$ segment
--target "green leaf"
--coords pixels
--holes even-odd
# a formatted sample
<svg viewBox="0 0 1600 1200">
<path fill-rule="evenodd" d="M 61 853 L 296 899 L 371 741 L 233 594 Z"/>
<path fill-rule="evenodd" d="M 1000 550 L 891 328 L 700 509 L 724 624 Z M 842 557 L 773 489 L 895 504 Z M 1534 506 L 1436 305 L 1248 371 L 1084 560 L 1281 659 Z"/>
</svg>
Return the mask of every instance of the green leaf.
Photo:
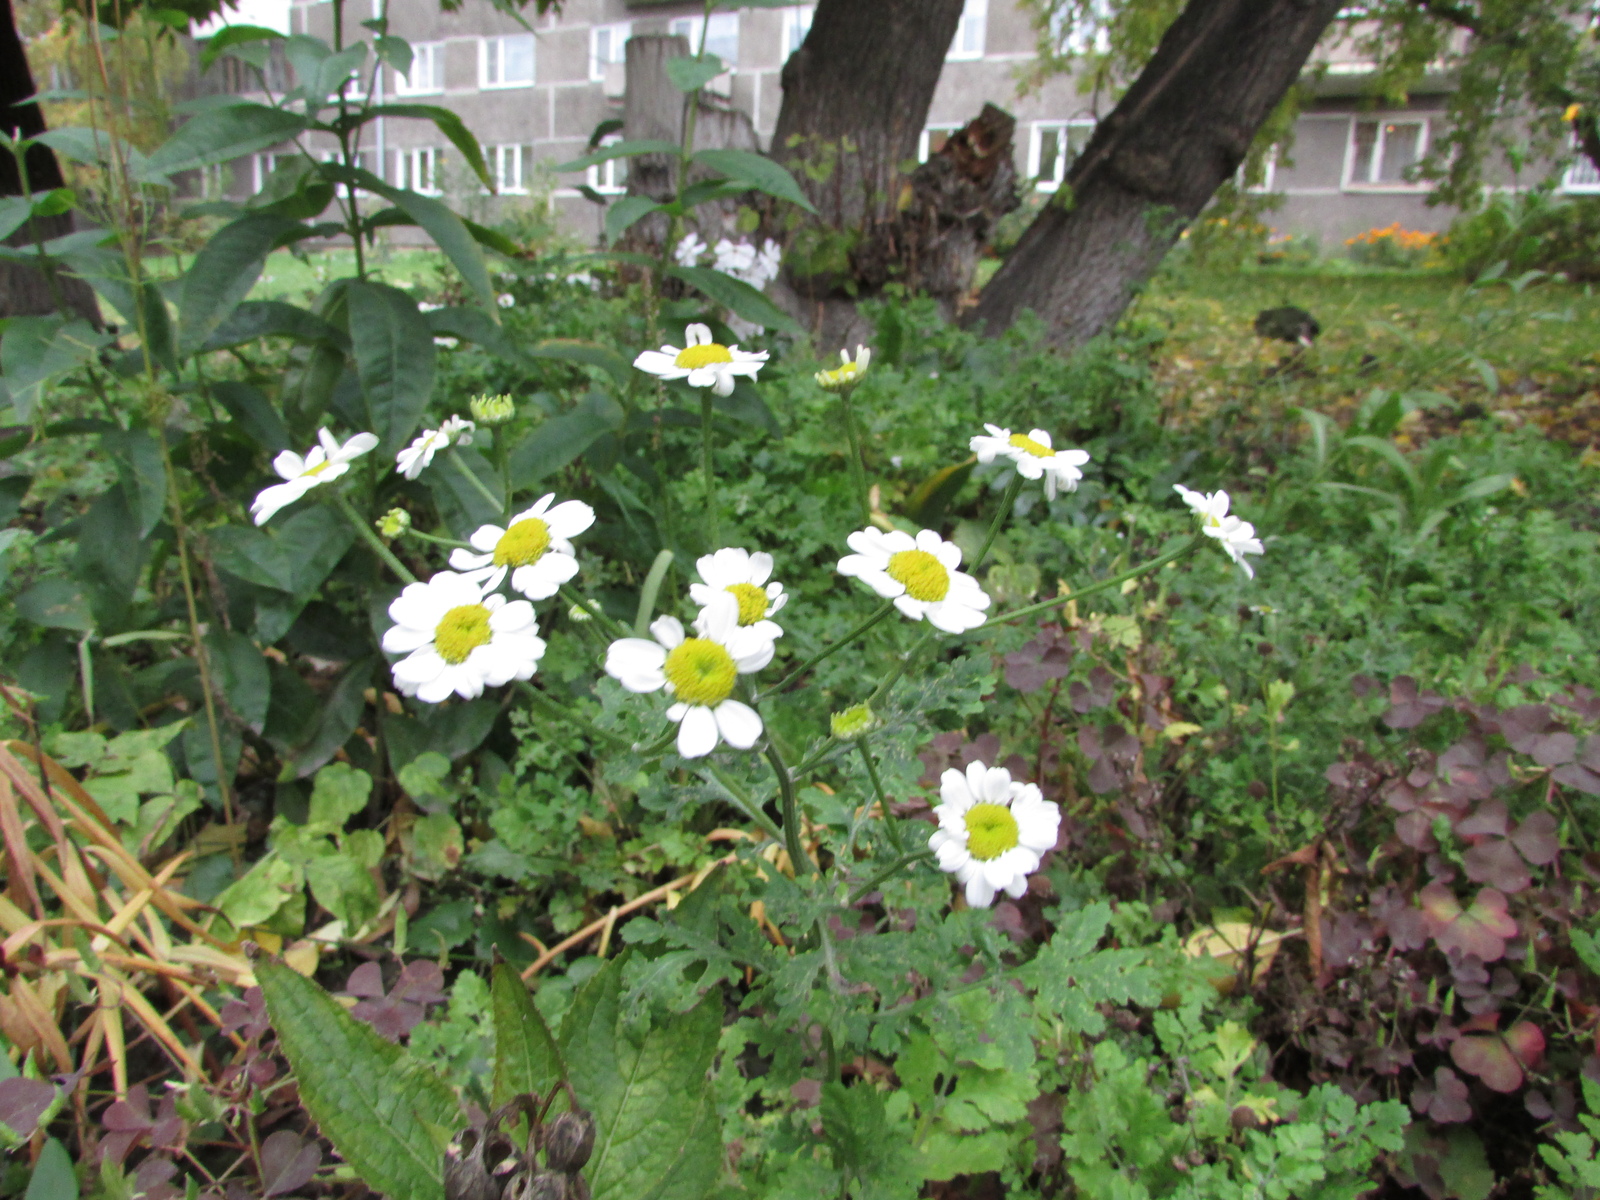
<svg viewBox="0 0 1600 1200">
<path fill-rule="evenodd" d="M 316 714 L 312 727 L 300 740 L 293 753 L 286 771 L 290 778 L 303 778 L 326 764 L 349 739 L 354 732 L 365 709 L 364 690 L 369 686 L 376 656 L 359 660 L 350 667 L 330 692 L 320 712 Z"/>
<path fill-rule="evenodd" d="M 16 597 L 13 603 L 17 614 L 34 623 L 49 628 L 58 628 L 84 633 L 93 629 L 93 620 L 88 599 L 81 583 L 63 576 L 54 576 L 43 580 Z"/>
<path fill-rule="evenodd" d="M 231 25 L 225 27 L 217 33 L 203 42 L 199 61 L 201 73 L 208 71 L 220 55 L 231 48 L 248 43 L 273 39 L 282 40 L 285 36 L 277 30 L 253 25 Z"/>
<path fill-rule="evenodd" d="M 587 1174 L 594 1200 L 703 1200 L 712 1191 L 720 1171 L 722 1151 L 718 1120 L 706 1075 L 714 1059 L 720 1032 L 723 1001 L 719 991 L 711 991 L 699 1006 L 637 1035 L 622 1022 L 619 995 L 626 952 L 593 976 L 573 1002 L 562 1023 L 560 1045 L 578 1101 L 596 1117 L 597 1135 Z"/>
<path fill-rule="evenodd" d="M 450 1136 L 462 1119 L 454 1094 L 443 1081 L 369 1026 L 354 1019 L 325 990 L 275 961 L 261 963 L 255 968 L 281 1048 L 294 1073 L 302 1103 L 341 1156 L 369 1188 L 397 1200 L 441 1200 L 444 1138 Z"/>
<path fill-rule="evenodd" d="M 317 772 L 309 805 L 308 824 L 326 824 L 331 830 L 342 831 L 349 819 L 365 808 L 372 789 L 372 776 L 345 763 L 336 763 L 325 767 Z"/>
<path fill-rule="evenodd" d="M 336 163 L 319 164 L 319 170 L 325 178 L 365 189 L 383 197 L 402 209 L 431 236 L 437 246 L 449 259 L 493 319 L 498 320 L 496 297 L 484 258 L 476 240 L 461 219 L 444 203 L 411 191 L 390 187 L 370 172 L 348 168 Z"/>
<path fill-rule="evenodd" d="M 286 110 L 254 103 L 238 103 L 210 110 L 193 117 L 148 157 L 148 172 L 169 175 L 214 163 L 233 160 L 291 139 L 305 130 L 307 122 L 304 118 Z"/>
<path fill-rule="evenodd" d="M 115 462 L 123 488 L 137 516 L 137 536 L 142 539 L 149 536 L 166 514 L 168 479 L 160 444 L 154 435 L 141 426 L 130 429 L 109 431 L 101 436 L 101 447 Z"/>
<path fill-rule="evenodd" d="M 177 345 L 170 312 L 161 289 L 155 282 L 145 282 L 139 290 L 139 306 L 144 347 L 152 361 L 171 373 L 177 373 Z"/>
<path fill-rule="evenodd" d="M 731 180 L 744 184 L 749 188 L 786 200 L 813 214 L 817 211 L 786 168 L 774 160 L 756 152 L 727 148 L 699 150 L 693 157 L 695 162 L 702 164 Z"/>
<path fill-rule="evenodd" d="M 32 214 L 33 208 L 25 196 L 13 196 L 0 199 L 0 239 L 7 238 L 24 224 Z"/>
<path fill-rule="evenodd" d="M 26 422 L 41 401 L 45 387 L 58 377 L 75 369 L 92 358 L 100 348 L 112 340 L 112 334 L 97 332 L 84 320 L 64 320 L 57 316 L 15 316 L 6 323 L 0 346 L 0 369 L 19 420 Z"/>
<path fill-rule="evenodd" d="M 211 385 L 211 395 L 225 410 L 236 424 L 248 437 L 270 453 L 275 454 L 289 447 L 289 437 L 281 417 L 263 392 L 253 385 L 237 381 L 225 380 Z"/>
<path fill-rule="evenodd" d="M 408 76 L 412 68 L 414 54 L 411 44 L 403 38 L 395 36 L 381 35 L 374 38 L 374 54 L 384 63 L 392 68 L 398 75 Z"/>
<path fill-rule="evenodd" d="M 366 398 L 370 429 L 380 438 L 379 456 L 390 459 L 408 442 L 420 421 L 433 388 L 435 351 L 430 327 L 409 295 L 387 285 L 353 280 L 348 286 L 349 327 L 356 368 Z"/>
<path fill-rule="evenodd" d="M 725 397 L 713 395 L 712 404 L 715 411 L 760 428 L 774 436 L 781 435 L 782 428 L 776 416 L 762 397 L 758 389 L 745 377 L 737 377 L 732 394 Z"/>
<path fill-rule="evenodd" d="M 645 154 L 664 154 L 676 157 L 680 150 L 679 144 L 663 140 L 643 139 L 633 139 L 612 143 L 578 159 L 557 165 L 552 169 L 558 173 L 571 173 L 615 159 Z"/>
<path fill-rule="evenodd" d="M 301 341 L 322 341 L 343 349 L 348 349 L 348 338 L 334 326 L 316 315 L 289 303 L 277 300 L 241 302 L 220 324 L 200 348 L 201 352 L 207 352 L 271 336 L 285 336 Z"/>
<path fill-rule="evenodd" d="M 215 628 L 205 638 L 213 677 L 229 707 L 254 733 L 261 734 L 270 702 L 271 680 L 266 661 L 253 642 L 241 633 Z"/>
<path fill-rule="evenodd" d="M 423 315 L 434 336 L 451 336 L 475 342 L 499 357 L 515 359 L 523 350 L 511 340 L 504 327 L 494 322 L 481 309 L 474 307 L 452 306 L 429 311 Z"/>
<path fill-rule="evenodd" d="M 629 382 L 630 370 L 628 362 L 610 348 L 595 343 L 569 339 L 551 339 L 539 343 L 525 351 L 528 357 L 560 360 L 580 363 L 601 368 L 608 372 L 619 386 L 626 387 Z"/>
<path fill-rule="evenodd" d="M 603 435 L 619 428 L 623 419 L 622 409 L 613 400 L 599 393 L 591 393 L 571 411 L 549 419 L 533 430 L 510 450 L 508 466 L 509 479 L 514 490 L 529 488 L 574 460 Z"/>
<path fill-rule="evenodd" d="M 261 924 L 271 919 L 296 892 L 298 885 L 295 868 L 280 856 L 269 855 L 256 863 L 248 872 L 226 888 L 212 902 L 236 929 Z"/>
<path fill-rule="evenodd" d="M 71 1158 L 62 1143 L 53 1137 L 44 1141 L 22 1200 L 78 1200 L 80 1193 Z"/>
<path fill-rule="evenodd" d="M 651 213 L 666 207 L 646 196 L 635 195 L 623 197 L 608 207 L 605 214 L 605 231 L 608 241 L 614 241 L 624 232 L 639 220 Z"/>
<path fill-rule="evenodd" d="M 421 104 L 385 104 L 367 110 L 370 117 L 389 116 L 430 120 L 461 153 L 467 164 L 486 187 L 494 187 L 494 181 L 486 163 L 479 142 L 456 113 L 444 107 Z"/>
<path fill-rule="evenodd" d="M 553 1037 L 516 969 L 502 961 L 494 966 L 491 984 L 495 1046 L 492 1101 L 497 1108 L 515 1095 L 523 1093 L 542 1094 L 567 1074 Z"/>
<path fill-rule="evenodd" d="M 707 54 L 701 57 L 681 57 L 668 60 L 664 66 L 669 80 L 677 89 L 686 93 L 697 90 L 727 69 L 716 55 Z"/>
<path fill-rule="evenodd" d="M 800 336 L 804 332 L 795 321 L 758 290 L 743 281 L 712 268 L 672 266 L 665 273 L 687 282 L 714 301 L 746 320 L 767 328 Z"/>
<path fill-rule="evenodd" d="M 344 925 L 345 934 L 352 937 L 378 913 L 380 905 L 376 884 L 367 865 L 347 850 L 318 855 L 304 865 L 307 884 L 316 901 Z"/>
<path fill-rule="evenodd" d="M 180 322 L 180 344 L 187 354 L 204 344 L 246 296 L 259 278 L 268 253 L 294 239 L 296 232 L 309 232 L 308 227 L 273 214 L 258 213 L 245 216 L 219 229 L 200 250 L 184 278 L 179 300 Z"/>
</svg>

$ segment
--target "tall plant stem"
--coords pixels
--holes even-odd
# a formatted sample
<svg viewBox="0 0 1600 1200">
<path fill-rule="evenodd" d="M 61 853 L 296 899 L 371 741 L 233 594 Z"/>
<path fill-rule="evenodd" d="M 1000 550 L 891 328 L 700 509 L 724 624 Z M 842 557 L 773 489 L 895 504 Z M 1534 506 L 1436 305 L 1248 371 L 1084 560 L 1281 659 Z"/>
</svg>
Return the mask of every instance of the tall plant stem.
<svg viewBox="0 0 1600 1200">
<path fill-rule="evenodd" d="M 979 633 L 1014 620 L 1048 611 L 1162 568 L 1194 551 L 1204 542 L 1203 536 L 1195 536 L 1173 550 L 1145 564 L 1128 570 L 1068 594 L 992 617 L 983 624 L 966 632 Z"/>
<path fill-rule="evenodd" d="M 658 552 L 646 577 L 640 596 L 633 631 L 633 637 L 644 638 L 648 632 L 651 618 L 666 572 L 670 567 L 674 557 L 672 550 L 664 549 Z"/>
<path fill-rule="evenodd" d="M 407 584 L 417 582 L 417 578 L 379 537 L 376 532 L 358 512 L 342 492 L 335 490 L 333 494 L 335 505 L 378 556 L 402 581 Z"/>
<path fill-rule="evenodd" d="M 778 843 L 785 844 L 785 833 L 761 809 L 745 789 L 714 763 L 707 762 L 703 769 L 715 779 L 729 794 L 747 818 L 760 827 Z"/>
<path fill-rule="evenodd" d="M 800 818 L 793 776 L 769 735 L 765 755 L 776 774 L 780 795 L 784 841 L 785 847 L 797 876 L 814 874 L 815 867 L 805 850 L 800 837 Z"/>
<path fill-rule="evenodd" d="M 862 738 L 856 745 L 868 773 L 877 800 L 882 812 L 882 820 L 886 836 L 895 852 L 900 855 L 904 855 L 904 848 L 896 820 L 891 810 L 890 804 L 866 739 Z"/>
<path fill-rule="evenodd" d="M 758 699 L 763 699 L 780 693 L 794 681 L 832 655 L 858 639 L 886 617 L 893 608 L 893 601 L 885 601 L 874 613 L 839 640 L 811 657 L 795 668 L 777 684 L 763 692 Z"/>
<path fill-rule="evenodd" d="M 853 489 L 860 508 L 861 518 L 864 525 L 870 525 L 872 512 L 859 433 L 857 428 L 852 400 L 854 387 L 846 386 L 840 390 L 840 403 L 849 446 L 850 468 Z"/>
<path fill-rule="evenodd" d="M 1025 481 L 1020 473 L 1015 473 L 1007 487 L 989 527 L 984 543 L 970 565 L 969 571 L 974 574 L 985 560 L 995 541 L 1002 525 L 1013 510 L 1016 500 Z"/>
<path fill-rule="evenodd" d="M 854 904 L 877 889 L 882 883 L 912 863 L 933 857 L 933 853 L 925 848 L 902 855 L 894 862 L 874 875 L 864 884 L 854 890 L 849 897 L 848 904 Z"/>
<path fill-rule="evenodd" d="M 489 501 L 495 512 L 504 515 L 506 511 L 506 502 L 503 495 L 496 495 L 467 464 L 453 448 L 450 449 L 450 458 L 460 472 L 485 499 Z"/>
<path fill-rule="evenodd" d="M 720 539 L 715 481 L 713 473 L 713 433 L 712 429 L 713 411 L 713 394 L 709 388 L 704 390 L 701 403 L 702 444 L 701 449 L 701 467 L 704 481 L 707 528 L 711 551 L 717 549 Z"/>
</svg>

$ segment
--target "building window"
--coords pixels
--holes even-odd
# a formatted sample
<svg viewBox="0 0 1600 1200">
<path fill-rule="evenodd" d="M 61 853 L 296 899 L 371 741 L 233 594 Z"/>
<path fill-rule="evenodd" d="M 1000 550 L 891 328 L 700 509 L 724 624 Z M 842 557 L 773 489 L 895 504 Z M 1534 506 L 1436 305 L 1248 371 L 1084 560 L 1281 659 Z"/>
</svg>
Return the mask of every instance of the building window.
<svg viewBox="0 0 1600 1200">
<path fill-rule="evenodd" d="M 424 94 L 443 91 L 443 43 L 422 43 L 413 46 L 413 55 L 410 73 L 403 75 L 396 75 L 395 82 L 396 95 L 404 96 Z"/>
<path fill-rule="evenodd" d="M 626 192 L 626 159 L 615 158 L 587 168 L 587 184 L 592 190 L 601 195 L 618 195 Z M 601 140 L 600 148 L 611 146 L 622 140 L 620 134 L 612 134 Z"/>
<path fill-rule="evenodd" d="M 1109 24 L 1112 16 L 1108 0 L 1091 0 L 1085 9 L 1075 6 L 1067 10 L 1058 9 L 1052 12 L 1049 25 L 1051 41 L 1059 55 L 1107 54 L 1110 49 Z"/>
<path fill-rule="evenodd" d="M 382 165 L 378 159 L 376 150 L 371 148 L 357 150 L 353 164 L 354 168 L 372 173 L 382 179 Z M 329 150 L 322 153 L 321 158 L 323 162 L 334 163 L 343 162 L 338 151 Z M 338 187 L 338 194 L 342 197 L 348 198 L 350 189 L 341 183 Z M 355 188 L 356 198 L 365 198 L 370 196 L 369 192 L 362 188 Z"/>
<path fill-rule="evenodd" d="M 704 52 L 716 55 L 727 67 L 734 67 L 738 64 L 739 42 L 739 17 L 737 13 L 714 13 L 709 18 L 695 17 L 674 18 L 669 24 L 669 34 L 687 38 L 692 54 Z"/>
<path fill-rule="evenodd" d="M 810 4 L 788 6 L 783 13 L 783 38 L 781 60 L 785 62 L 794 52 L 798 50 L 809 32 L 814 15 L 815 5 Z"/>
<path fill-rule="evenodd" d="M 1567 193 L 1593 194 L 1600 193 L 1600 170 L 1584 151 L 1575 134 L 1571 142 L 1575 155 L 1563 175 L 1560 190 Z"/>
<path fill-rule="evenodd" d="M 480 45 L 480 87 L 487 89 L 527 86 L 534 83 L 534 37 L 530 34 L 485 38 Z"/>
<path fill-rule="evenodd" d="M 918 162 L 927 162 L 932 155 L 940 152 L 952 134 L 965 126 L 959 124 L 936 124 L 925 127 L 919 139 Z"/>
<path fill-rule="evenodd" d="M 519 145 L 500 145 L 492 148 L 490 163 L 496 182 L 496 191 L 501 194 L 526 194 L 526 189 L 523 184 L 523 147 Z"/>
<path fill-rule="evenodd" d="M 252 155 L 252 165 L 253 193 L 258 194 L 264 190 L 272 173 L 287 164 L 298 155 L 294 152 L 265 152 Z"/>
<path fill-rule="evenodd" d="M 1414 169 L 1427 154 L 1429 129 L 1427 119 L 1383 120 L 1356 119 L 1352 122 L 1346 173 L 1346 188 L 1381 187 L 1390 188 L 1427 186 L 1414 178 Z"/>
<path fill-rule="evenodd" d="M 440 195 L 442 190 L 438 173 L 440 156 L 434 147 L 418 148 L 397 150 L 396 155 L 396 186 L 425 195 Z"/>
<path fill-rule="evenodd" d="M 980 59 L 984 56 L 986 32 L 988 0 L 965 0 L 965 7 L 947 55 L 949 61 Z"/>
<path fill-rule="evenodd" d="M 1246 169 L 1248 164 L 1241 164 L 1238 173 L 1238 184 L 1242 191 L 1253 194 L 1267 194 L 1273 192 L 1279 148 L 1275 143 L 1268 150 L 1263 161 L 1260 180 L 1255 184 L 1246 183 Z"/>
<path fill-rule="evenodd" d="M 1086 145 L 1096 126 L 1095 120 L 1086 118 L 1067 121 L 1037 122 L 1032 126 L 1029 146 L 1028 175 L 1036 180 L 1035 187 L 1040 192 L 1054 192 L 1059 188 L 1071 163 Z"/>
<path fill-rule="evenodd" d="M 631 36 L 632 28 L 630 21 L 607 25 L 592 26 L 590 41 L 590 80 L 598 82 L 606 80 L 606 67 L 626 65 L 625 46 Z"/>
</svg>

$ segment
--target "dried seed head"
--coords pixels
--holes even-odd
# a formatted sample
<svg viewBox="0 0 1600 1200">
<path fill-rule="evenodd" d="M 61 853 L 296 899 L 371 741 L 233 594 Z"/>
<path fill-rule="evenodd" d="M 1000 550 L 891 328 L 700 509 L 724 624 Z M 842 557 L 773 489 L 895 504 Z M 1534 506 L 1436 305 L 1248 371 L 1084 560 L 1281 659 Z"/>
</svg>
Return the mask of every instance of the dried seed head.
<svg viewBox="0 0 1600 1200">
<path fill-rule="evenodd" d="M 523 1193 L 522 1200 L 570 1200 L 569 1178 L 566 1174 L 550 1171 L 541 1171 L 529 1177 L 526 1189 Z"/>
<path fill-rule="evenodd" d="M 463 1132 L 446 1151 L 443 1175 L 445 1200 L 501 1200 L 507 1174 L 496 1169 L 508 1154 L 514 1154 L 514 1148 L 504 1134 L 492 1133 L 485 1138 L 478 1130 L 469 1129 Z"/>
<path fill-rule="evenodd" d="M 594 1146 L 596 1132 L 594 1118 L 587 1112 L 581 1109 L 561 1114 L 552 1121 L 542 1136 L 546 1166 L 551 1170 L 571 1173 L 579 1171 L 588 1162 Z"/>
</svg>

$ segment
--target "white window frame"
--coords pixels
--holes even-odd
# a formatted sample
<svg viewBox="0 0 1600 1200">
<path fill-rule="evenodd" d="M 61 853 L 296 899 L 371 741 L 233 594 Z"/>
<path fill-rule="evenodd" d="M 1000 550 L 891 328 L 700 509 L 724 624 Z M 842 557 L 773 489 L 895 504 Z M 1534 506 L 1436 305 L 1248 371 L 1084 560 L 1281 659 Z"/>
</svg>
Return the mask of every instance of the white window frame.
<svg viewBox="0 0 1600 1200">
<path fill-rule="evenodd" d="M 625 64 L 625 45 L 632 35 L 632 21 L 592 26 L 590 32 L 590 66 L 589 77 L 592 82 L 603 82 L 606 77 L 606 65 Z M 600 44 L 602 34 L 606 36 L 610 43 L 612 57 L 601 59 Z"/>
<path fill-rule="evenodd" d="M 589 167 L 586 171 L 586 184 L 596 193 L 604 196 L 611 195 L 620 195 L 626 193 L 626 159 L 614 158 Z M 620 132 L 606 136 L 600 141 L 599 148 L 612 145 L 622 140 Z M 619 179 L 618 173 L 619 168 L 623 173 Z"/>
<path fill-rule="evenodd" d="M 413 44 L 412 71 L 407 75 L 396 74 L 394 82 L 395 94 L 399 96 L 413 96 L 443 92 L 442 71 L 445 45 L 439 41 Z M 426 73 L 418 69 L 424 61 L 427 65 Z M 411 82 L 414 75 L 417 82 Z"/>
<path fill-rule="evenodd" d="M 1036 179 L 1035 188 L 1038 192 L 1053 193 L 1059 189 L 1071 164 L 1065 153 L 1058 153 L 1055 175 L 1053 179 L 1038 178 L 1041 174 L 1044 136 L 1046 132 L 1054 132 L 1058 138 L 1058 146 L 1065 148 L 1065 134 L 1071 129 L 1081 129 L 1089 131 L 1091 135 L 1098 122 L 1092 118 L 1073 118 L 1065 120 L 1048 120 L 1036 121 L 1031 126 L 1029 140 L 1027 177 Z"/>
<path fill-rule="evenodd" d="M 356 149 L 357 167 L 369 169 L 375 165 L 376 169 L 371 172 L 380 179 L 384 179 L 384 163 L 378 158 L 376 149 L 370 146 Z M 321 162 L 340 162 L 341 156 L 338 150 L 332 149 L 321 151 Z M 338 195 L 343 198 L 348 198 L 350 191 L 349 186 L 342 184 L 336 184 Z M 357 187 L 354 192 L 355 197 L 359 199 L 369 198 L 372 194 L 364 188 Z"/>
<path fill-rule="evenodd" d="M 964 123 L 934 123 L 925 127 L 919 136 L 918 151 L 918 163 L 926 163 L 931 155 L 931 136 L 935 133 L 951 134 L 966 127 Z"/>
<path fill-rule="evenodd" d="M 1106 54 L 1110 51 L 1109 24 L 1111 17 L 1109 0 L 1092 0 L 1088 12 L 1068 23 L 1066 11 L 1060 10 L 1052 12 L 1050 20 L 1050 35 L 1057 54 L 1063 55 Z"/>
<path fill-rule="evenodd" d="M 946 61 L 972 61 L 982 59 L 985 55 L 988 0 L 965 0 L 965 5 L 956 31 L 946 57 Z"/>
<path fill-rule="evenodd" d="M 1258 185 L 1248 185 L 1244 183 L 1246 164 L 1241 164 L 1237 174 L 1239 187 L 1248 194 L 1269 194 L 1274 191 L 1276 170 L 1278 162 L 1279 148 L 1276 143 L 1268 148 L 1265 158 L 1262 180 Z"/>
<path fill-rule="evenodd" d="M 735 50 L 732 56 L 718 54 L 725 67 L 736 70 L 738 64 L 738 48 L 742 38 L 742 28 L 739 12 L 714 12 L 708 20 L 703 16 L 673 18 L 669 24 L 669 34 L 684 36 L 688 42 L 691 54 L 700 55 L 704 43 L 712 39 L 714 29 L 732 27 Z"/>
<path fill-rule="evenodd" d="M 786 62 L 791 55 L 799 49 L 809 31 L 814 16 L 815 4 L 799 4 L 786 7 L 783 11 L 782 41 L 781 62 Z"/>
<path fill-rule="evenodd" d="M 252 172 L 253 187 L 252 194 L 260 194 L 264 189 L 271 175 L 283 161 L 295 156 L 296 152 L 266 151 L 252 155 Z"/>
<path fill-rule="evenodd" d="M 396 186 L 428 196 L 442 196 L 438 175 L 440 155 L 436 147 L 397 148 L 396 153 L 397 166 L 395 180 Z M 419 177 L 426 181 L 419 185 Z"/>
<path fill-rule="evenodd" d="M 1575 133 L 1571 141 L 1574 156 L 1563 173 L 1559 191 L 1565 194 L 1600 194 L 1600 170 L 1583 151 Z"/>
<path fill-rule="evenodd" d="M 520 144 L 495 145 L 491 149 L 489 164 L 495 180 L 497 193 L 501 195 L 526 195 L 527 191 L 523 177 L 523 156 L 524 147 Z"/>
<path fill-rule="evenodd" d="M 1376 178 L 1381 169 L 1389 126 L 1419 126 L 1416 161 L 1420 162 L 1429 152 L 1431 144 L 1431 121 L 1428 116 L 1419 114 L 1379 116 L 1359 114 L 1351 117 L 1348 130 L 1342 189 L 1348 191 L 1423 191 L 1430 186 L 1425 180 L 1385 182 Z M 1365 124 L 1376 124 L 1377 134 L 1365 166 L 1358 162 L 1358 129 Z"/>
<path fill-rule="evenodd" d="M 502 90 L 534 86 L 537 77 L 536 58 L 536 40 L 532 34 L 510 34 L 482 38 L 479 44 L 479 90 Z M 525 80 L 505 81 L 505 53 L 506 43 L 513 39 L 527 39 L 530 46 L 530 76 Z"/>
</svg>

